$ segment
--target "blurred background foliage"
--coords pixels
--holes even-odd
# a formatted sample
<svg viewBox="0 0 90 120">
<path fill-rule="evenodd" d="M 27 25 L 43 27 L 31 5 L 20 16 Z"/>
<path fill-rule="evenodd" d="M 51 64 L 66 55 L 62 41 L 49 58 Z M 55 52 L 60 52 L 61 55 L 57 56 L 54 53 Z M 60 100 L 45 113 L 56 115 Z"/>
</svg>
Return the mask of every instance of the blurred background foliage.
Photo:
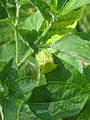
<svg viewBox="0 0 90 120">
<path fill-rule="evenodd" d="M 75 31 L 83 32 L 88 33 L 90 33 L 90 5 L 88 5 L 84 7 L 82 16 L 80 20 L 79 20 Z M 10 25 L 9 26 L 7 22 L 7 24 L 3 24 L 3 22 L 0 22 L 0 46 L 6 42 L 14 41 L 14 35 L 12 27 Z M 30 4 L 29 0 L 27 0 L 26 4 L 23 4 L 21 8 L 20 15 L 20 19 L 19 28 L 22 24 L 24 20 L 25 21 L 26 18 L 33 14 L 33 12 L 34 12 L 36 11 L 33 5 L 32 7 L 32 4 Z M 11 15 L 11 19 L 15 20 L 15 1 L 13 0 L 7 0 L 7 8 L 9 12 L 8 13 L 10 17 Z"/>
<path fill-rule="evenodd" d="M 89 33 L 90 35 L 90 5 L 86 5 L 88 6 L 85 6 L 83 11 L 82 18 L 78 21 L 77 30 L 82 32 Z"/>
<path fill-rule="evenodd" d="M 6 42 L 14 41 L 14 35 L 12 27 L 7 23 L 7 25 L 5 22 L 5 24 L 2 22 L 0 22 L 0 46 Z M 20 27 L 22 23 L 25 19 L 31 15 L 32 15 L 32 14 L 35 10 L 35 8 L 29 3 L 31 2 L 26 2 L 26 4 L 22 5 L 22 6 L 20 10 L 20 20 L 19 27 Z M 16 10 L 15 5 L 15 1 L 13 0 L 7 0 L 7 3 L 8 15 L 11 16 L 12 21 L 13 20 L 15 20 L 15 12 Z"/>
</svg>

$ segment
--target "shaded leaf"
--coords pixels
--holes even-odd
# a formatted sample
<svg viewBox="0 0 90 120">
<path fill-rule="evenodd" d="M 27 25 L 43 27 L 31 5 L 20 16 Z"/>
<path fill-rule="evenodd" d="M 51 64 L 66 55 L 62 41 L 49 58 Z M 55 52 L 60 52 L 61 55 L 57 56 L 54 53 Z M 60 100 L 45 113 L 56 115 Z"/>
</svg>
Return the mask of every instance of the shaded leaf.
<svg viewBox="0 0 90 120">
<path fill-rule="evenodd" d="M 23 100 L 27 100 L 30 96 L 31 95 L 31 91 L 35 86 L 36 88 L 37 80 L 35 78 L 29 77 L 24 77 L 19 79 L 18 79 L 11 83 L 9 87 L 10 98 L 14 100 L 20 99 Z"/>
<path fill-rule="evenodd" d="M 0 3 L 0 19 L 6 19 L 8 17 L 7 12 L 5 8 L 6 7 L 3 7 Z"/>
<path fill-rule="evenodd" d="M 0 81 L 1 79 L 2 83 L 6 83 L 6 85 L 9 85 L 10 83 L 11 82 L 18 78 L 18 74 L 16 70 L 16 68 L 15 70 L 12 66 L 13 59 L 11 59 L 5 66 L 1 72 L 0 77 Z"/>
</svg>

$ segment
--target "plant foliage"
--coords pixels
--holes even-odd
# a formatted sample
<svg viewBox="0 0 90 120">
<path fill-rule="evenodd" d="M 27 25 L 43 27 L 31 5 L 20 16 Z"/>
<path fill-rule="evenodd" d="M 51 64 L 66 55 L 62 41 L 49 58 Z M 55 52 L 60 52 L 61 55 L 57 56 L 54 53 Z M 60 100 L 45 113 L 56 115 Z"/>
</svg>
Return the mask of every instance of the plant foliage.
<svg viewBox="0 0 90 120">
<path fill-rule="evenodd" d="M 90 66 L 90 35 L 86 33 L 83 33 L 75 31 L 76 26 L 78 22 L 82 16 L 84 6 L 90 3 L 90 0 L 14 0 L 16 1 L 8 0 L 0 0 L 0 24 L 1 30 L 0 32 L 2 37 L 0 37 L 0 120 L 89 120 L 90 118 L 89 112 L 90 112 Z"/>
</svg>

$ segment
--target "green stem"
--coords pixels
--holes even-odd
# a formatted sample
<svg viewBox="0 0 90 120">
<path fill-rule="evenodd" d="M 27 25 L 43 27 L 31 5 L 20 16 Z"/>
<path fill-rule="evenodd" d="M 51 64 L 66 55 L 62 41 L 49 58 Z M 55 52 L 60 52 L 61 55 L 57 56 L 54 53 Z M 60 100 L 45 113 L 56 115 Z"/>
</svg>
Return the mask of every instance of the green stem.
<svg viewBox="0 0 90 120">
<path fill-rule="evenodd" d="M 16 48 L 16 63 L 18 67 L 19 59 L 19 47 L 18 34 L 17 28 L 18 28 L 19 15 L 20 9 L 20 5 L 17 4 L 17 0 L 15 1 L 16 3 L 16 18 L 14 26 L 15 26 L 14 32 L 15 36 Z"/>
<path fill-rule="evenodd" d="M 33 51 L 31 48 L 28 53 L 26 55 L 20 62 L 18 65 L 19 70 L 20 68 L 24 62 L 28 59 L 28 57 L 32 55 Z"/>
<path fill-rule="evenodd" d="M 16 48 L 16 63 L 18 66 L 19 59 L 19 55 L 18 57 L 19 53 L 19 47 L 18 43 L 19 45 L 18 40 L 18 33 L 16 29 L 14 29 L 15 38 Z"/>
<path fill-rule="evenodd" d="M 17 4 L 17 1 L 19 0 L 14 1 L 16 2 L 16 14 L 15 27 L 19 26 L 18 25 L 19 20 L 19 16 L 20 8 L 21 6 Z"/>
<path fill-rule="evenodd" d="M 35 44 L 37 45 L 41 44 L 40 43 L 44 38 L 48 32 L 52 25 L 54 21 L 54 19 L 53 19 L 50 24 L 49 24 L 47 28 L 42 34 L 36 42 Z"/>
</svg>

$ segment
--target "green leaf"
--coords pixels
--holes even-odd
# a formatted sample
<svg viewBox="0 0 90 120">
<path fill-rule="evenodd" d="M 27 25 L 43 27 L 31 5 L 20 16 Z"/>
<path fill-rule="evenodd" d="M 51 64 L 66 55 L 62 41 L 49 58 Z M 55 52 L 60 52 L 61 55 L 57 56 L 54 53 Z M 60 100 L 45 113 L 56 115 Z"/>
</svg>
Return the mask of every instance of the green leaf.
<svg viewBox="0 0 90 120">
<path fill-rule="evenodd" d="M 16 51 L 15 48 L 15 42 L 13 41 L 11 42 L 9 42 L 5 44 L 0 47 L 0 62 L 8 62 L 13 58 L 15 62 Z M 28 48 L 28 47 L 24 42 L 20 41 L 19 42 L 19 60 L 21 60 L 23 56 Z M 22 50 L 22 48 L 23 48 L 23 49 Z"/>
<path fill-rule="evenodd" d="M 89 115 L 90 109 L 90 97 L 87 102 L 81 112 L 77 117 L 75 120 L 90 120 L 90 113 Z"/>
<path fill-rule="evenodd" d="M 6 19 L 8 16 L 7 12 L 5 8 L 6 7 L 3 7 L 0 3 L 0 19 L 3 20 L 1 19 Z"/>
<path fill-rule="evenodd" d="M 9 83 L 17 79 L 18 77 L 18 75 L 16 69 L 12 68 L 12 64 L 13 60 L 12 58 L 5 66 L 1 72 L 0 77 L 0 81 L 1 79 L 2 83 L 6 83 L 6 85 L 7 85 L 11 84 Z"/>
<path fill-rule="evenodd" d="M 55 62 L 59 65 L 58 66 L 56 69 L 49 73 L 45 74 L 46 80 L 47 82 L 58 81 L 68 81 L 79 85 L 83 87 L 87 88 L 88 84 L 88 81 L 84 74 L 78 71 L 75 67 L 70 64 L 69 65 L 67 61 L 62 61 L 60 57 L 56 54 L 55 59 L 54 57 Z"/>
<path fill-rule="evenodd" d="M 70 82 L 80 85 L 78 86 L 82 86 L 84 88 L 88 90 L 88 81 L 86 77 L 82 72 L 82 74 L 77 70 L 75 69 L 77 68 L 74 68 L 70 67 L 72 66 L 66 65 L 68 70 L 71 72 L 71 76 L 68 80 L 68 82 Z"/>
<path fill-rule="evenodd" d="M 11 83 L 9 87 L 9 91 L 10 95 L 9 93 L 10 98 L 12 98 L 14 100 L 20 99 L 25 101 L 26 100 L 30 97 L 31 93 L 31 91 L 35 86 L 36 88 L 37 82 L 38 81 L 34 78 L 30 77 L 22 77 L 24 78 L 20 78 Z"/>
<path fill-rule="evenodd" d="M 90 35 L 83 33 L 77 33 L 73 34 L 70 34 L 65 36 L 59 40 L 55 43 L 50 46 L 60 51 L 65 54 L 70 55 L 68 56 L 74 57 L 81 60 L 89 62 L 90 60 L 90 40 L 89 42 L 90 38 Z"/>
<path fill-rule="evenodd" d="M 37 40 L 38 36 L 38 32 L 35 30 L 29 31 L 31 30 L 20 29 L 22 30 L 19 30 L 20 35 L 21 35 L 24 40 L 24 41 L 28 42 L 29 46 L 35 50 L 37 49 L 37 46 L 33 43 Z"/>
<path fill-rule="evenodd" d="M 49 72 L 49 73 L 45 74 L 46 80 L 47 82 L 52 82 L 52 81 L 67 81 L 70 78 L 71 75 L 71 72 L 65 66 L 62 62 L 58 60 L 58 58 L 55 58 L 55 63 L 57 63 L 58 64 L 58 67 L 56 69 L 51 72 Z M 57 59 L 57 60 L 56 60 Z"/>
<path fill-rule="evenodd" d="M 22 26 L 22 29 L 24 29 L 32 31 L 33 30 L 38 31 L 40 28 L 44 20 L 43 16 L 42 15 L 39 10 L 37 11 L 31 15 L 31 16 L 26 19 Z"/>
<path fill-rule="evenodd" d="M 74 1 L 70 0 L 30 0 L 37 8 L 38 6 L 38 10 L 39 9 L 46 20 L 50 20 L 51 19 L 51 15 L 56 16 L 62 16 L 67 14 L 74 10 L 79 8 L 85 5 L 86 4 L 90 3 L 90 0 L 82 0 L 84 1 L 80 0 L 72 0 Z"/>
<path fill-rule="evenodd" d="M 81 73 L 83 73 L 83 66 L 81 62 L 76 58 L 63 53 L 58 52 L 57 51 L 56 56 L 66 62 L 74 67 Z"/>
<path fill-rule="evenodd" d="M 81 7 L 85 5 L 85 4 L 89 4 L 90 2 L 90 0 L 72 0 L 74 1 L 70 0 L 64 0 L 65 2 L 63 4 L 63 8 L 61 5 L 62 10 L 61 8 L 59 13 L 60 15 L 64 15 L 70 12 L 71 11 Z M 60 3 L 60 1 L 63 1 L 61 0 L 59 0 L 59 5 Z"/>
<path fill-rule="evenodd" d="M 14 101 L 6 100 L 2 109 L 3 109 L 2 112 L 3 110 L 4 120 L 11 120 L 9 119 L 15 120 L 19 120 L 19 111 L 21 106 L 23 102 L 19 100 L 12 102 Z"/>
<path fill-rule="evenodd" d="M 46 85 L 35 88 L 32 92 L 32 94 L 28 102 L 29 105 L 32 111 L 39 117 L 44 120 L 55 120 L 61 118 L 65 118 L 67 117 L 76 115 L 81 111 L 87 100 L 86 90 L 85 90 L 79 86 L 75 84 L 60 82 L 52 82 L 54 83 L 49 83 Z"/>
<path fill-rule="evenodd" d="M 27 104 L 23 104 L 20 111 L 20 120 L 35 120 L 33 119 L 37 120 L 36 117 L 36 115 L 32 112 Z"/>
<path fill-rule="evenodd" d="M 49 39 L 52 39 L 53 36 L 57 34 L 61 36 L 62 36 L 69 32 L 75 28 L 77 24 L 77 22 L 81 15 L 81 9 L 77 10 L 75 10 L 69 13 L 68 14 L 58 18 L 57 19 L 55 22 L 54 21 L 50 29 L 46 35 L 43 41 L 41 42 L 44 43 L 47 41 L 49 42 L 48 38 Z M 57 41 L 57 38 L 56 39 Z"/>
</svg>

